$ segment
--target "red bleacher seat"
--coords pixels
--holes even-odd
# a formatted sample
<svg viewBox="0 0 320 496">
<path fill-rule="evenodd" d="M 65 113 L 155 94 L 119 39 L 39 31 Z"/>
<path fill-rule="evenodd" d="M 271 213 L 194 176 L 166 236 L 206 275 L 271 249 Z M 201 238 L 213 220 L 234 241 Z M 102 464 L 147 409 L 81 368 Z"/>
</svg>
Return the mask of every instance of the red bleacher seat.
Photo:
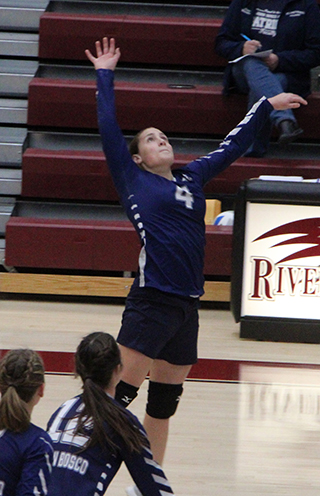
<svg viewBox="0 0 320 496">
<path fill-rule="evenodd" d="M 224 171 L 206 185 L 204 189 L 206 195 L 235 195 L 243 182 L 253 178 L 257 178 L 262 175 L 287 176 L 300 176 L 306 179 L 316 179 L 320 177 L 320 160 L 304 159 L 298 158 L 294 159 L 274 158 L 256 158 L 242 157 L 236 161 Z"/>
<path fill-rule="evenodd" d="M 129 221 L 107 221 L 59 219 L 44 219 L 12 216 L 7 224 L 6 233 L 6 262 L 12 266 L 46 268 L 55 268 L 86 270 L 135 271 L 137 266 L 137 255 L 140 245 L 138 237 Z"/>
<path fill-rule="evenodd" d="M 23 154 L 22 161 L 22 196 L 37 198 L 76 199 L 83 200 L 102 201 L 106 200 L 110 202 L 118 201 L 118 195 L 113 184 L 111 176 L 107 167 L 105 157 L 102 151 L 57 150 L 59 151 L 27 148 Z"/>
<path fill-rule="evenodd" d="M 115 271 L 135 271 L 137 267 L 140 244 L 138 236 L 129 221 L 106 221 L 59 219 L 44 219 L 12 216 L 6 226 L 6 264 L 10 266 L 34 268 L 78 270 Z M 232 227 L 222 226 L 206 226 L 206 233 L 207 241 L 204 274 L 213 275 L 229 276 L 231 272 L 231 259 Z"/>
<path fill-rule="evenodd" d="M 118 202 L 119 198 L 112 181 L 103 152 L 99 151 L 59 150 L 60 151 L 27 148 L 23 155 L 22 164 L 22 196 L 25 197 L 96 201 Z M 314 179 L 320 177 L 320 160 L 283 159 L 267 158 L 246 158 L 242 157 L 206 185 L 205 190 L 206 195 L 221 195 L 226 194 L 235 195 L 242 182 L 251 178 L 256 178 L 262 175 L 302 176 L 306 179 Z M 190 154 L 180 154 L 175 154 L 175 167 L 180 167 L 197 157 Z"/>
<path fill-rule="evenodd" d="M 218 85 L 201 85 L 190 88 L 169 88 L 167 84 L 153 83 L 133 83 L 119 81 L 115 83 L 117 114 L 119 123 L 123 130 L 139 130 L 151 125 L 159 128 L 166 132 L 226 135 L 243 117 L 246 111 L 246 97 L 241 95 L 222 96 L 222 87 Z M 40 78 L 34 78 L 29 85 L 28 126 L 32 126 L 97 129 L 95 92 L 96 85 L 95 81 Z M 320 127 L 313 124 L 318 120 L 320 112 L 320 93 L 315 92 L 309 98 L 309 106 L 295 110 L 300 126 L 304 129 L 306 138 L 317 140 L 320 136 Z"/>
<path fill-rule="evenodd" d="M 115 83 L 117 114 L 119 123 L 123 130 L 138 130 L 152 125 L 160 128 L 167 132 L 194 133 L 221 133 L 225 134 L 231 129 L 233 124 L 243 117 L 246 107 L 245 98 L 241 99 L 238 105 L 232 105 L 232 99 L 224 99 L 221 94 L 221 86 L 207 86 L 183 89 L 173 89 L 164 84 L 145 84 L 122 82 Z M 29 84 L 28 125 L 33 126 L 97 129 L 96 105 L 95 94 L 96 85 L 95 81 L 35 78 Z M 218 118 L 223 115 L 223 119 Z"/>
<path fill-rule="evenodd" d="M 117 43 L 121 48 L 121 61 L 126 62 L 160 64 L 199 65 L 208 66 L 225 65 L 225 61 L 216 55 L 214 51 L 214 41 L 221 24 L 221 19 L 168 17 L 128 15 L 95 15 L 46 12 L 40 17 L 40 32 L 39 57 L 46 59 L 81 60 L 86 59 L 84 52 L 88 47 L 92 52 L 96 40 L 104 36 L 116 38 Z"/>
</svg>

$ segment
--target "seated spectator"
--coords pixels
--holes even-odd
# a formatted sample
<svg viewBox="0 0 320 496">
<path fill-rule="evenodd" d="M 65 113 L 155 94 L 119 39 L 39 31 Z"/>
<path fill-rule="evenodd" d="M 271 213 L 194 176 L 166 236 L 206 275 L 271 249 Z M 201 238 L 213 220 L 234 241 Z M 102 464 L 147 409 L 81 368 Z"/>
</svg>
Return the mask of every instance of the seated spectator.
<svg viewBox="0 0 320 496">
<path fill-rule="evenodd" d="M 173 494 L 169 484 L 161 468 L 153 459 L 146 433 L 136 417 L 114 400 L 115 389 L 121 377 L 122 365 L 119 347 L 111 335 L 101 332 L 94 332 L 83 338 L 77 349 L 75 357 L 76 374 L 80 377 L 83 383 L 83 393 L 65 402 L 52 416 L 48 424 L 48 431 L 53 441 L 54 455 L 52 479 L 47 496 L 69 496 L 74 494 L 78 496 L 103 495 L 123 462 L 124 461 L 136 485 L 127 489 L 128 496 L 169 496 Z"/>
<path fill-rule="evenodd" d="M 224 84 L 224 93 L 227 94 L 233 89 L 238 92 L 248 94 L 248 109 L 264 95 L 269 98 L 284 91 L 296 93 L 305 98 L 310 94 L 311 83 L 310 70 L 320 64 L 320 17 L 319 8 L 315 0 L 286 0 L 279 2 L 279 0 L 233 0 L 229 8 L 216 40 L 216 53 L 230 61 L 242 56 L 247 56 L 234 63 L 229 63 L 226 69 Z M 273 125 L 277 128 L 279 135 L 279 144 L 285 145 L 295 140 L 303 131 L 299 126 L 292 110 L 275 110 L 271 112 L 269 120 L 261 130 L 247 152 L 247 156 L 263 156 L 267 151 Z M 268 50 L 270 54 L 262 59 L 255 55 Z"/>
<path fill-rule="evenodd" d="M 50 479 L 53 451 L 50 438 L 44 430 L 31 423 L 30 418 L 34 407 L 43 395 L 44 387 L 44 368 L 42 360 L 36 352 L 28 349 L 10 350 L 2 359 L 0 363 L 0 391 L 1 395 L 0 408 L 0 492 L 1 496 L 47 495 L 47 487 Z"/>
</svg>

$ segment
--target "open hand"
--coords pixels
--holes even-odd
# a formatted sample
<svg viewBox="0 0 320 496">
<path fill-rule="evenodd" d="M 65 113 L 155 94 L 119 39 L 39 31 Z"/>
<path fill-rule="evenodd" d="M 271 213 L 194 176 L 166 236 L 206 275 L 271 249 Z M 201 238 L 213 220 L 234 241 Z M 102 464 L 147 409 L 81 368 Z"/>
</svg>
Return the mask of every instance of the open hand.
<svg viewBox="0 0 320 496">
<path fill-rule="evenodd" d="M 111 37 L 109 42 L 107 37 L 103 37 L 102 45 L 100 41 L 95 41 L 96 53 L 96 58 L 87 48 L 85 51 L 86 56 L 92 63 L 96 69 L 107 69 L 114 70 L 117 64 L 120 57 L 120 49 L 115 47 L 115 39 Z"/>
<path fill-rule="evenodd" d="M 299 108 L 302 103 L 302 105 L 306 105 L 309 103 L 304 99 L 297 94 L 289 93 L 281 93 L 273 97 L 267 99 L 275 109 L 278 110 L 283 110 L 290 109 Z"/>
</svg>

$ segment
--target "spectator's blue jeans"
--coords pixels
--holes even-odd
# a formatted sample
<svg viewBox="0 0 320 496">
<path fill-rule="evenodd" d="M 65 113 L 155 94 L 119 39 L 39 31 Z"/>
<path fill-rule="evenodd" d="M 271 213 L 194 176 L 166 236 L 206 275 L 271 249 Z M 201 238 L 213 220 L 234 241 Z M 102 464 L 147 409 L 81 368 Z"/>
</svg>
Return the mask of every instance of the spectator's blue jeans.
<svg viewBox="0 0 320 496">
<path fill-rule="evenodd" d="M 286 92 L 288 89 L 287 76 L 283 73 L 274 73 L 270 71 L 264 62 L 260 59 L 252 57 L 247 57 L 232 65 L 232 73 L 238 89 L 241 93 L 248 94 L 248 109 L 263 96 L 270 98 L 282 92 Z M 277 126 L 282 120 L 291 120 L 297 122 L 291 109 L 286 110 L 272 110 L 269 121 L 262 128 L 253 144 L 248 150 L 246 154 L 251 154 L 259 156 L 263 156 L 266 152 L 269 144 L 272 128 L 273 125 Z"/>
</svg>

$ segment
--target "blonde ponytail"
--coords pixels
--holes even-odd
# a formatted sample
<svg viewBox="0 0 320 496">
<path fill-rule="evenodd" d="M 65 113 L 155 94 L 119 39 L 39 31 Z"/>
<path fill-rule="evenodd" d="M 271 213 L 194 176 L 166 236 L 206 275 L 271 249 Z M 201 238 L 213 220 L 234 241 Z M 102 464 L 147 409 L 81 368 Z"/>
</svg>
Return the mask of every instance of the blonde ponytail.
<svg viewBox="0 0 320 496">
<path fill-rule="evenodd" d="M 35 351 L 28 349 L 18 349 L 9 351 L 0 362 L 0 391 L 1 395 L 0 406 L 0 429 L 7 429 L 16 432 L 20 432 L 24 431 L 29 427 L 30 421 L 30 415 L 26 404 L 32 399 L 38 389 L 44 382 L 44 367 L 42 359 Z"/>
</svg>

